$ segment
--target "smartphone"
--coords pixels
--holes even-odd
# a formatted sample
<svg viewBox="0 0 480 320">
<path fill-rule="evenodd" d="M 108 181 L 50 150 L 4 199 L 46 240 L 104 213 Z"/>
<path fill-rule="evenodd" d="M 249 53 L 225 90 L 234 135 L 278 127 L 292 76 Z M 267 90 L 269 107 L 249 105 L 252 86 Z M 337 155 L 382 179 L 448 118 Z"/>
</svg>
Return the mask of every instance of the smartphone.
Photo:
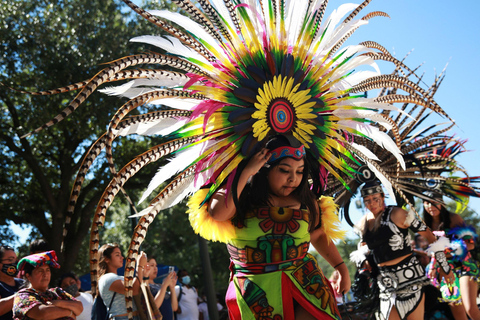
<svg viewBox="0 0 480 320">
<path fill-rule="evenodd" d="M 173 272 L 175 269 L 175 267 L 173 266 L 169 266 L 169 274 Z"/>
</svg>

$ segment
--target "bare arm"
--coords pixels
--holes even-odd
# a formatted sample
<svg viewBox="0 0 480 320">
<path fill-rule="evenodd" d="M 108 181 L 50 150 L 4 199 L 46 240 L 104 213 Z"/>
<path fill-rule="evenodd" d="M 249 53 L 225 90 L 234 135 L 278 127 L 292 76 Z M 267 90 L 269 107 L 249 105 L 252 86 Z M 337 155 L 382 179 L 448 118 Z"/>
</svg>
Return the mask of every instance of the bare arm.
<svg viewBox="0 0 480 320">
<path fill-rule="evenodd" d="M 168 281 L 165 279 L 161 286 L 160 290 L 158 292 L 155 297 L 155 303 L 158 309 L 159 308 L 160 308 L 164 301 L 164 299 L 168 285 Z"/>
<path fill-rule="evenodd" d="M 13 295 L 5 298 L 1 298 L 0 301 L 0 315 L 3 315 L 12 310 L 13 306 L 14 299 L 15 295 Z"/>
<path fill-rule="evenodd" d="M 175 277 L 175 281 L 170 285 L 171 299 L 171 304 L 173 312 L 177 311 L 178 307 L 178 300 L 177 295 L 175 290 L 176 278 L 178 277 Z"/>
<path fill-rule="evenodd" d="M 451 214 L 450 215 L 451 223 L 450 228 L 452 228 L 464 225 L 465 223 L 463 219 L 460 215 L 453 213 Z"/>
<path fill-rule="evenodd" d="M 228 194 L 226 188 L 219 188 L 212 196 L 209 206 L 208 211 L 212 218 L 219 221 L 225 221 L 230 219 L 235 215 L 236 211 L 232 193 Z M 260 152 L 256 153 L 250 160 L 240 175 L 237 187 L 237 194 L 240 195 L 247 184 L 249 178 L 257 173 L 265 164 L 271 156 L 264 147 Z"/>
<path fill-rule="evenodd" d="M 125 290 L 124 281 L 119 279 L 115 281 L 110 285 L 109 290 L 120 294 L 125 295 Z M 139 294 L 140 290 L 140 286 L 139 284 L 140 282 L 136 276 L 133 282 L 133 295 L 135 295 Z"/>
<path fill-rule="evenodd" d="M 329 241 L 325 232 L 320 228 L 311 232 L 311 242 L 317 251 L 332 267 L 336 267 L 335 269 L 339 271 L 339 278 L 337 284 L 337 293 L 345 293 L 349 291 L 351 286 L 351 282 L 349 274 L 348 269 L 342 258 L 339 253 L 337 248 L 333 241 Z"/>
<path fill-rule="evenodd" d="M 393 216 L 392 219 L 396 225 L 405 228 L 409 226 L 405 221 L 407 218 L 408 213 L 404 210 L 399 208 L 396 208 L 395 215 L 396 213 L 396 220 L 393 220 Z M 437 241 L 436 237 L 433 233 L 430 228 L 427 227 L 425 231 L 418 231 L 418 233 L 422 236 L 431 244 Z M 442 267 L 439 272 L 440 276 L 440 279 L 445 278 L 448 282 L 452 283 L 454 280 L 454 275 L 452 271 L 453 270 L 450 270 L 447 275 L 443 268 L 444 267 Z"/>
</svg>

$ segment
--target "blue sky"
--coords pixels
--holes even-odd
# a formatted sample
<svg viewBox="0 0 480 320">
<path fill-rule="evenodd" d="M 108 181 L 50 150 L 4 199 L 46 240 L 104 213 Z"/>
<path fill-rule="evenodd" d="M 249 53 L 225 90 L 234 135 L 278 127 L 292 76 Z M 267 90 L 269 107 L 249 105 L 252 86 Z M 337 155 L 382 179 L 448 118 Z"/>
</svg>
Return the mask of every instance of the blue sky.
<svg viewBox="0 0 480 320">
<path fill-rule="evenodd" d="M 480 73 L 480 64 L 479 60 L 480 52 L 480 23 L 478 17 L 480 10 L 480 2 L 474 1 L 462 1 L 460 5 L 454 5 L 451 1 L 441 0 L 374 0 L 360 13 L 360 17 L 371 11 L 384 11 L 390 15 L 391 19 L 380 17 L 371 19 L 368 25 L 361 27 L 350 40 L 350 44 L 368 40 L 376 41 L 383 46 L 398 58 L 402 58 L 413 49 L 405 63 L 412 68 L 424 63 L 420 70 L 425 74 L 425 81 L 428 85 L 433 82 L 436 73 L 440 73 L 448 62 L 446 77 L 435 96 L 437 103 L 457 122 L 457 127 L 450 131 L 463 139 L 468 139 L 466 146 L 470 151 L 457 158 L 471 176 L 480 175 L 480 166 L 478 166 L 480 155 L 480 136 L 479 105 L 475 92 L 480 90 L 477 79 Z M 480 212 L 480 198 L 471 198 L 470 206 L 475 212 Z M 329 0 L 327 13 L 331 11 L 345 1 Z M 359 219 L 362 213 L 351 207 L 353 221 Z M 132 37 L 139 36 L 132 30 Z M 445 121 L 439 117 L 438 122 Z"/>
</svg>

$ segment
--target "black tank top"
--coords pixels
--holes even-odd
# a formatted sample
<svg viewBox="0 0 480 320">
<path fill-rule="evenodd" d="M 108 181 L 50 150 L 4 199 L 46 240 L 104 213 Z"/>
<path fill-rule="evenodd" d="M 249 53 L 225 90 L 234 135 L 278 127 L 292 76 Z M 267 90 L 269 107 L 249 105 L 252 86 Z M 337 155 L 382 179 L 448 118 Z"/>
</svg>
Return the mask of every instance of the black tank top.
<svg viewBox="0 0 480 320">
<path fill-rule="evenodd" d="M 411 245 L 411 238 L 408 232 L 408 228 L 400 228 L 391 221 L 391 213 L 395 206 L 387 206 L 381 218 L 381 226 L 375 231 L 369 231 L 367 225 L 365 226 L 366 230 L 365 234 L 363 236 L 363 241 L 366 242 L 369 248 L 373 253 L 374 260 L 377 264 L 392 260 L 412 253 L 413 251 Z"/>
</svg>

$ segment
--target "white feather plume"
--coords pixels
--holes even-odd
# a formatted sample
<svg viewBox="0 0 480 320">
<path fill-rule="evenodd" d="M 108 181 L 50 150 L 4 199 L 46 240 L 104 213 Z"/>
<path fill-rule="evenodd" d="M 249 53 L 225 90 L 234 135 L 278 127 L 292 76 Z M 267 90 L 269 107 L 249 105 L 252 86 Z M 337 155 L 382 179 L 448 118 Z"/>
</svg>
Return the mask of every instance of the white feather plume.
<svg viewBox="0 0 480 320">
<path fill-rule="evenodd" d="M 404 170 L 405 168 L 405 163 L 400 151 L 397 146 L 391 138 L 385 133 L 379 130 L 378 128 L 368 125 L 354 121 L 346 120 L 342 120 L 337 122 L 339 127 L 350 128 L 354 129 L 368 137 L 374 141 L 380 146 L 392 153 L 401 165 Z"/>
<path fill-rule="evenodd" d="M 157 119 L 153 121 L 143 122 L 139 122 L 118 130 L 113 129 L 113 133 L 118 136 L 124 136 L 134 134 L 142 135 L 146 136 L 151 135 L 166 135 L 178 129 L 185 124 L 187 120 L 183 119 L 167 118 L 162 119 Z"/>
<path fill-rule="evenodd" d="M 156 210 L 159 212 L 163 210 L 173 206 L 177 204 L 189 195 L 195 192 L 198 188 L 193 185 L 194 176 L 190 174 L 190 176 L 182 180 L 168 196 L 168 197 L 157 200 L 156 202 L 136 214 L 129 216 L 129 218 L 140 217 L 151 212 L 151 211 Z"/>
<path fill-rule="evenodd" d="M 426 251 L 429 254 L 441 251 L 443 251 L 450 246 L 450 240 L 447 238 L 443 236 L 441 236 L 434 242 L 430 244 Z"/>
<path fill-rule="evenodd" d="M 196 99 L 185 98 L 181 99 L 175 98 L 166 98 L 162 99 L 158 99 L 153 101 L 150 101 L 150 104 L 157 105 L 164 105 L 170 107 L 174 109 L 187 110 L 191 110 L 201 102 L 202 101 L 200 101 Z"/>
<path fill-rule="evenodd" d="M 202 56 L 193 50 L 189 48 L 184 45 L 176 38 L 172 36 L 167 36 L 163 37 L 157 36 L 145 35 L 130 39 L 131 42 L 138 42 L 150 44 L 158 47 L 165 50 L 171 54 L 179 55 L 185 58 L 195 64 L 201 67 L 195 60 L 208 64 L 208 61 Z"/>
<path fill-rule="evenodd" d="M 185 169 L 192 161 L 194 159 L 198 158 L 203 152 L 207 143 L 205 142 L 180 151 L 176 153 L 174 157 L 170 159 L 169 163 L 162 167 L 157 172 L 150 182 L 146 190 L 142 195 L 141 199 L 139 200 L 138 204 L 142 203 L 153 191 L 168 179 L 174 175 Z"/>
<path fill-rule="evenodd" d="M 358 269 L 359 268 L 360 268 L 362 263 L 367 259 L 367 254 L 369 253 L 369 249 L 367 245 L 362 245 L 364 246 L 358 246 L 360 247 L 356 250 L 351 252 L 349 256 L 350 261 L 354 263 Z"/>
<path fill-rule="evenodd" d="M 287 6 L 285 25 L 287 31 L 288 29 L 288 43 L 292 45 L 296 43 L 298 37 L 302 26 L 303 25 L 309 1 L 301 1 L 289 0 Z"/>
<path fill-rule="evenodd" d="M 369 162 L 367 160 L 367 165 L 368 167 L 375 175 L 380 181 L 384 188 L 385 188 L 392 199 L 395 199 L 395 194 L 392 187 L 391 183 L 388 180 L 381 172 L 377 170 L 375 166 L 374 166 Z"/>
<path fill-rule="evenodd" d="M 202 26 L 197 23 L 189 18 L 179 13 L 165 10 L 153 10 L 148 12 L 151 14 L 171 21 L 181 26 L 186 30 L 187 30 L 199 39 L 201 39 L 215 50 L 215 54 L 217 57 L 227 59 L 224 51 L 218 44 L 217 40 L 212 37 L 209 33 L 204 30 Z"/>
<path fill-rule="evenodd" d="M 358 144 L 354 142 L 352 142 L 351 145 L 356 149 L 361 152 L 371 160 L 380 161 L 376 155 L 366 147 Z"/>
<path fill-rule="evenodd" d="M 349 12 L 357 8 L 359 4 L 347 3 L 348 4 L 343 4 L 333 11 L 320 28 L 315 38 L 314 42 L 319 41 L 320 37 L 324 37 L 318 49 L 321 51 L 325 51 L 329 39 L 335 34 L 336 30 L 335 26 L 339 23 L 342 18 Z"/>
<path fill-rule="evenodd" d="M 342 109 L 338 109 L 333 111 L 334 115 L 342 119 L 347 119 L 360 118 L 369 119 L 378 123 L 388 130 L 392 130 L 392 124 L 384 119 L 378 112 L 369 110 L 362 110 Z"/>
</svg>

